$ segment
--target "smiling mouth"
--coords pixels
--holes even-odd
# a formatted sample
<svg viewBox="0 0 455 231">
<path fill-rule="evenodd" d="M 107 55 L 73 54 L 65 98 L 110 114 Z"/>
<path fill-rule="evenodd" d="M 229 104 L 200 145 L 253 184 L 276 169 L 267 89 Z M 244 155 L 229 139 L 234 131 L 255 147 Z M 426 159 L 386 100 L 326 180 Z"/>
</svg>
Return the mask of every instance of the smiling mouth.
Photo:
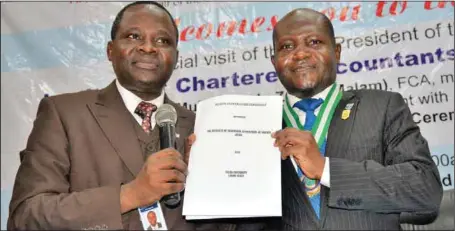
<svg viewBox="0 0 455 231">
<path fill-rule="evenodd" d="M 146 62 L 134 62 L 136 63 L 132 63 L 137 67 L 142 69 L 151 70 L 156 70 L 158 67 L 158 65 L 154 63 Z"/>
<path fill-rule="evenodd" d="M 293 72 L 298 72 L 296 73 L 300 72 L 304 72 L 314 69 L 314 67 L 312 66 L 300 66 L 298 67 L 293 69 Z"/>
</svg>

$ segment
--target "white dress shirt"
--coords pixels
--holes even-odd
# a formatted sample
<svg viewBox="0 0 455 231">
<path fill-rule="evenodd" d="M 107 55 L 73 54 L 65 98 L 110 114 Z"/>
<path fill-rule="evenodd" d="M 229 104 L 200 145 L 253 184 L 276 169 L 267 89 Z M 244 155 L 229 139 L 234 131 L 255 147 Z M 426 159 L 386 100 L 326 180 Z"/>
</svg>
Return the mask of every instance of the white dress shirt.
<svg viewBox="0 0 455 231">
<path fill-rule="evenodd" d="M 116 80 L 116 85 L 118 90 L 125 105 L 128 110 L 133 116 L 139 124 L 140 125 L 142 125 L 142 120 L 143 120 L 139 115 L 135 113 L 135 111 L 140 102 L 142 102 L 143 100 L 125 88 L 120 84 L 118 80 Z M 158 109 L 164 102 L 164 89 L 158 97 L 154 99 L 149 101 L 145 101 L 146 102 L 154 104 Z M 156 123 L 155 116 L 156 113 L 152 113 L 151 118 L 151 129 L 155 128 Z"/>
<path fill-rule="evenodd" d="M 327 187 L 330 187 L 330 169 L 329 158 L 325 156 L 325 162 L 323 172 L 320 181 L 321 184 Z M 325 100 L 330 90 L 333 85 L 328 86 L 326 89 L 312 97 L 313 98 L 320 98 L 324 100 Z M 296 107 L 293 107 L 293 109 L 296 113 L 298 116 L 301 123 L 304 123 L 306 115 L 306 113 Z M 297 97 L 290 94 L 287 94 L 288 99 L 291 107 L 297 102 L 301 100 L 301 99 Z M 315 111 L 315 115 L 317 116 L 319 112 L 322 105 L 320 105 Z"/>
</svg>

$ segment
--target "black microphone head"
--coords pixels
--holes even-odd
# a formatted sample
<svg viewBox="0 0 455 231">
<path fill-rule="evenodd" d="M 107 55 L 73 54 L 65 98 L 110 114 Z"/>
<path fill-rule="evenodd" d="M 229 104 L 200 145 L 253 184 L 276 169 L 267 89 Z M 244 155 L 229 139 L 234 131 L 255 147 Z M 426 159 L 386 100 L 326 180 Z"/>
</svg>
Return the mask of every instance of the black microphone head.
<svg viewBox="0 0 455 231">
<path fill-rule="evenodd" d="M 175 109 L 172 105 L 168 104 L 164 104 L 158 108 L 155 117 L 157 125 L 161 127 L 165 125 L 164 124 L 170 123 L 171 125 L 175 125 L 177 121 L 177 113 Z"/>
</svg>

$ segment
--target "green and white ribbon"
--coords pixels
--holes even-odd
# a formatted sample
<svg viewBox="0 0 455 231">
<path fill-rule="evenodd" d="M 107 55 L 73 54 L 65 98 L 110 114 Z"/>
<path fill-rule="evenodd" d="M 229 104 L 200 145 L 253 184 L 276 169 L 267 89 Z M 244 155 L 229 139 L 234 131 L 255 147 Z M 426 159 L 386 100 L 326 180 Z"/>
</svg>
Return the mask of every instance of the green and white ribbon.
<svg viewBox="0 0 455 231">
<path fill-rule="evenodd" d="M 314 125 L 311 132 L 313 135 L 320 149 L 323 144 L 328 131 L 329 126 L 335 110 L 342 96 L 342 92 L 339 86 L 335 82 L 331 88 L 319 111 Z M 283 108 L 283 114 L 285 122 L 287 127 L 291 127 L 296 128 L 300 130 L 304 130 L 299 118 L 297 114 L 289 103 L 288 97 L 286 94 L 285 101 Z M 291 160 L 293 164 L 297 172 L 298 170 L 298 166 L 295 161 L 291 155 Z"/>
</svg>

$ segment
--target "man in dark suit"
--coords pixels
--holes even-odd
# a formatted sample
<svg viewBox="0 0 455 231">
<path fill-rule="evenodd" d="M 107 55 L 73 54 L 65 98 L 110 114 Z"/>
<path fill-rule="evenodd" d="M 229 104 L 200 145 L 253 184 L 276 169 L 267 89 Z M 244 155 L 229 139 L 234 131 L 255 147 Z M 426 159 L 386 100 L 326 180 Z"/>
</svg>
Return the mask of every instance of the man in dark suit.
<svg viewBox="0 0 455 231">
<path fill-rule="evenodd" d="M 55 229 L 64 230 L 77 229 L 124 229 L 139 230 L 143 229 L 138 213 L 137 208 L 150 205 L 160 200 L 163 196 L 183 191 L 187 165 L 182 155 L 184 148 L 184 140 L 193 130 L 195 114 L 172 102 L 164 93 L 164 87 L 171 75 L 177 59 L 178 30 L 172 17 L 166 9 L 157 3 L 151 2 L 141 2 L 128 5 L 119 12 L 112 26 L 111 39 L 107 48 L 107 55 L 113 66 L 117 79 L 103 90 L 90 90 L 44 98 L 40 103 L 34 125 L 25 150 L 20 153 L 21 164 L 17 173 L 9 214 L 8 229 Z M 171 148 L 160 150 L 159 143 L 159 130 L 155 124 L 154 111 L 164 103 L 174 105 L 178 115 L 176 127 L 177 139 L 175 149 Z M 185 220 L 182 216 L 182 203 L 174 209 L 161 204 L 168 229 L 211 229 L 221 228 L 212 224 L 196 225 Z"/>
<path fill-rule="evenodd" d="M 427 142 L 421 135 L 418 127 L 413 121 L 410 111 L 400 94 L 382 91 L 365 90 L 341 92 L 336 82 L 336 69 L 341 53 L 341 46 L 335 43 L 334 32 L 331 22 L 325 15 L 310 9 L 297 9 L 284 16 L 275 26 L 273 36 L 275 54 L 272 61 L 281 82 L 287 91 L 284 113 L 284 129 L 272 134 L 282 154 L 283 217 L 274 225 L 281 229 L 342 229 L 347 230 L 358 229 L 367 230 L 400 229 L 400 223 L 430 223 L 436 218 L 441 200 L 442 190 L 438 170 L 431 158 Z"/>
</svg>

